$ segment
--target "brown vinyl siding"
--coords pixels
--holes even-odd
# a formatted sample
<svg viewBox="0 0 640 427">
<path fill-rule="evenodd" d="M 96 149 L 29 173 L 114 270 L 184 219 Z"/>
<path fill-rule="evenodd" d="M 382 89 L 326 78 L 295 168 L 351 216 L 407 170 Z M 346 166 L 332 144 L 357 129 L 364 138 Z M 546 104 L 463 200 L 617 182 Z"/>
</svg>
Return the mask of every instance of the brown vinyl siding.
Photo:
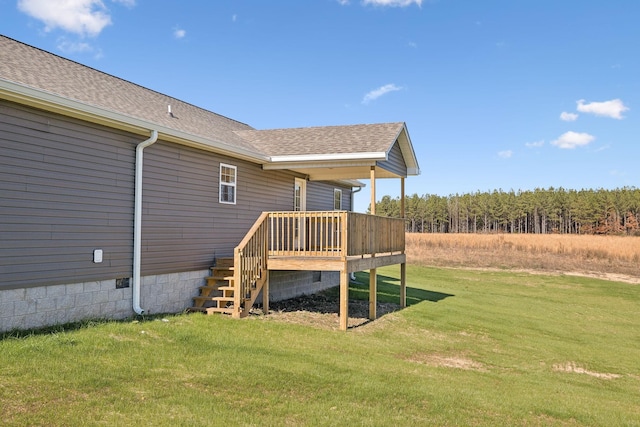
<svg viewBox="0 0 640 427">
<path fill-rule="evenodd" d="M 350 201 L 351 188 L 338 185 L 336 183 L 316 181 L 311 181 L 307 183 L 307 210 L 312 211 L 316 210 L 320 211 L 325 210 L 334 210 L 334 189 L 337 188 L 342 189 L 342 210 L 351 210 Z"/>
<path fill-rule="evenodd" d="M 87 281 L 129 276 L 131 272 L 133 221 L 133 179 L 135 138 L 128 134 L 4 101 L 0 101 L 0 278 L 0 288 L 12 288 Z M 104 263 L 93 264 L 93 249 L 104 249 Z"/>
<path fill-rule="evenodd" d="M 135 147 L 143 138 L 97 125 L 1 101 L 0 106 L 0 266 L 0 289 L 105 280 L 132 276 L 133 215 Z M 145 149 L 143 186 L 142 275 L 153 275 L 209 268 L 215 257 L 229 256 L 262 211 L 292 210 L 293 205 L 294 174 L 287 171 L 264 171 L 259 165 L 184 146 L 159 141 Z M 343 209 L 350 209 L 350 188 L 327 182 L 309 182 L 307 188 L 307 210 L 333 210 L 333 188 L 343 188 Z M 219 163 L 237 166 L 237 205 L 218 203 Z M 93 249 L 104 250 L 104 263 L 93 264 Z"/>
<path fill-rule="evenodd" d="M 389 153 L 388 160 L 383 162 L 378 162 L 377 164 L 378 166 L 399 176 L 407 176 L 407 167 L 403 156 L 398 142 L 396 141 Z"/>
<path fill-rule="evenodd" d="M 263 171 L 259 165 L 191 148 L 159 141 L 145 150 L 142 243 L 142 275 L 157 274 L 209 268 L 215 257 L 231 256 L 235 248 L 263 210 L 290 210 L 293 203 L 293 174 L 277 171 Z M 237 166 L 237 200 L 235 205 L 219 203 L 219 163 Z"/>
</svg>

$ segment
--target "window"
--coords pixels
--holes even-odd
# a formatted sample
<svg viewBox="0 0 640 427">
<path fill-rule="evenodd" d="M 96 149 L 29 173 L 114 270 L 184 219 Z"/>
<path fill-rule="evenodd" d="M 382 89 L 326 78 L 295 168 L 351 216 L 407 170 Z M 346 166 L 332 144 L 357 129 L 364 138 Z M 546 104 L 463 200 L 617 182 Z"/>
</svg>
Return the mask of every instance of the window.
<svg viewBox="0 0 640 427">
<path fill-rule="evenodd" d="M 334 210 L 342 210 L 342 190 L 340 189 L 334 189 Z"/>
<path fill-rule="evenodd" d="M 236 204 L 236 192 L 237 172 L 237 168 L 238 167 L 220 163 L 220 177 L 219 202 L 227 204 Z"/>
</svg>

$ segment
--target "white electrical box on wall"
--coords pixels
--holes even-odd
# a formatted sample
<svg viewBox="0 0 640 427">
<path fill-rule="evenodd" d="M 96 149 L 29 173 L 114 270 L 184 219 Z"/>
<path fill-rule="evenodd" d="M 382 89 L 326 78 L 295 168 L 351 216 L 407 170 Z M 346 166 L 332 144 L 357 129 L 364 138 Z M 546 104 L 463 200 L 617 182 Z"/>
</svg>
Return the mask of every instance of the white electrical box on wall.
<svg viewBox="0 0 640 427">
<path fill-rule="evenodd" d="M 101 249 L 95 249 L 93 253 L 93 262 L 96 263 L 102 263 L 103 261 L 103 250 Z"/>
</svg>

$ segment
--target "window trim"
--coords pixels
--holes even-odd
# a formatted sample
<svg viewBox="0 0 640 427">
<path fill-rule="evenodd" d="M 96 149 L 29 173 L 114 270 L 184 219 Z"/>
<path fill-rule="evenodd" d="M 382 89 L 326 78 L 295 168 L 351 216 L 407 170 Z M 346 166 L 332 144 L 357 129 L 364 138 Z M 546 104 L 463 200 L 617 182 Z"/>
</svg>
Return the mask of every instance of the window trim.
<svg viewBox="0 0 640 427">
<path fill-rule="evenodd" d="M 333 198 L 333 202 L 334 210 L 342 210 L 342 199 L 343 193 L 342 189 L 336 188 L 334 188 Z M 338 201 L 339 201 L 339 207 L 336 207 L 336 201 Z M 339 194 L 339 199 L 337 200 L 336 197 L 337 194 Z"/>
<path fill-rule="evenodd" d="M 228 204 L 235 205 L 237 201 L 237 181 L 238 179 L 237 166 L 231 165 L 230 164 L 220 163 L 219 172 L 219 203 L 224 204 Z M 234 171 L 233 174 L 234 181 L 231 183 L 227 182 L 223 182 L 223 169 L 225 168 L 230 169 Z M 223 186 L 229 187 L 233 187 L 233 201 L 223 200 Z"/>
</svg>

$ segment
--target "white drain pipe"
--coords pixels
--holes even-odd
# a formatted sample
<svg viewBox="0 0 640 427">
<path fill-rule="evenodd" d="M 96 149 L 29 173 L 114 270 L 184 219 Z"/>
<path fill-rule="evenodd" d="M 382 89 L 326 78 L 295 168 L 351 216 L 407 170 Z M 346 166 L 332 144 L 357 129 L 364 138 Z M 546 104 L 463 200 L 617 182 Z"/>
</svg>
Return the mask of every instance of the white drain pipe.
<svg viewBox="0 0 640 427">
<path fill-rule="evenodd" d="M 354 212 L 355 196 L 355 194 L 361 191 L 362 189 L 362 187 L 358 187 L 354 190 L 352 187 L 351 196 L 351 211 Z M 350 279 L 351 281 L 355 281 L 356 279 L 355 272 L 351 272 L 353 273 L 350 273 Z"/>
<path fill-rule="evenodd" d="M 152 130 L 150 138 L 138 144 L 136 148 L 135 175 L 134 213 L 134 235 L 133 258 L 133 282 L 132 286 L 133 302 L 132 307 L 135 313 L 139 315 L 144 314 L 144 310 L 140 307 L 141 255 L 141 241 L 142 219 L 142 188 L 143 166 L 143 149 L 157 142 L 158 134 L 157 130 Z"/>
</svg>

